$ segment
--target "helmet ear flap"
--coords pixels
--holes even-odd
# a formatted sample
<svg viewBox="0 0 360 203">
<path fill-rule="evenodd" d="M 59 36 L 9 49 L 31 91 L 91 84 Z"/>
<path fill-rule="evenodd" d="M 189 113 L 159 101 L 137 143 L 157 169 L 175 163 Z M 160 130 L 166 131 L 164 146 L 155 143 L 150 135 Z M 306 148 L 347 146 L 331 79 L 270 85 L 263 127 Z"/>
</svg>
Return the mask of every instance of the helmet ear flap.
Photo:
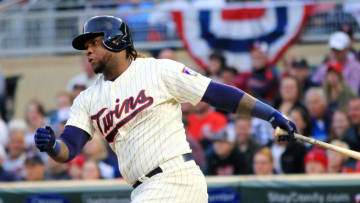
<svg viewBox="0 0 360 203">
<path fill-rule="evenodd" d="M 119 35 L 112 37 L 107 37 L 107 39 L 104 35 L 103 43 L 105 47 L 111 51 L 118 52 L 122 51 L 123 50 L 129 46 L 129 43 L 123 38 L 126 36 L 122 36 Z"/>
</svg>

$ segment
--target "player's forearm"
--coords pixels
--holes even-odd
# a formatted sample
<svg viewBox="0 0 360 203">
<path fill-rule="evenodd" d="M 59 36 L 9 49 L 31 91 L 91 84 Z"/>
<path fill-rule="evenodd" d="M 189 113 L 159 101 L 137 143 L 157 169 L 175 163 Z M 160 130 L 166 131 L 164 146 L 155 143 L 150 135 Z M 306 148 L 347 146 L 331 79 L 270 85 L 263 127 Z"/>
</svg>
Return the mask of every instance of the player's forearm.
<svg viewBox="0 0 360 203">
<path fill-rule="evenodd" d="M 276 110 L 272 107 L 260 101 L 248 94 L 237 88 L 230 86 L 218 83 L 212 81 L 209 85 L 208 89 L 206 91 L 202 100 L 218 108 L 225 110 L 229 112 L 236 113 L 240 115 L 251 116 L 257 117 L 265 120 L 269 120 L 271 116 Z"/>
<path fill-rule="evenodd" d="M 246 93 L 244 93 L 244 95 L 240 101 L 239 102 L 238 107 L 236 111 L 236 113 L 240 115 L 251 116 L 263 119 L 264 120 L 269 120 L 273 113 L 278 110 L 275 109 L 271 106 L 262 102 L 259 100 Z"/>
<path fill-rule="evenodd" d="M 60 136 L 58 140 L 61 145 L 61 149 L 59 155 L 61 155 L 56 157 L 60 159 L 59 160 L 63 162 L 67 162 L 73 159 L 76 155 L 80 153 L 83 147 L 87 142 L 89 140 L 90 136 L 88 133 L 81 129 L 73 126 L 66 126 L 63 132 Z"/>
<path fill-rule="evenodd" d="M 281 137 L 281 140 L 294 140 L 294 133 L 297 132 L 295 124 L 287 119 L 277 110 L 270 106 L 258 100 L 246 93 L 239 89 L 226 85 L 218 83 L 211 81 L 202 99 L 202 100 L 216 107 L 226 110 L 226 111 L 236 113 L 241 115 L 245 115 L 257 117 L 265 120 L 270 122 L 274 128 L 279 127 L 287 131 L 288 135 Z"/>
<path fill-rule="evenodd" d="M 60 147 L 59 148 L 57 153 L 51 152 L 47 152 L 49 156 L 55 160 L 55 161 L 60 162 L 67 162 L 65 161 L 69 160 L 69 150 L 66 144 L 61 140 L 57 140 L 56 147 Z"/>
<path fill-rule="evenodd" d="M 66 126 L 63 132 L 60 136 L 56 141 L 52 148 L 51 148 L 47 151 L 48 155 L 52 157 L 55 161 L 60 162 L 67 162 L 71 160 L 78 154 L 89 139 L 90 135 L 86 132 L 79 128 L 72 126 Z"/>
</svg>

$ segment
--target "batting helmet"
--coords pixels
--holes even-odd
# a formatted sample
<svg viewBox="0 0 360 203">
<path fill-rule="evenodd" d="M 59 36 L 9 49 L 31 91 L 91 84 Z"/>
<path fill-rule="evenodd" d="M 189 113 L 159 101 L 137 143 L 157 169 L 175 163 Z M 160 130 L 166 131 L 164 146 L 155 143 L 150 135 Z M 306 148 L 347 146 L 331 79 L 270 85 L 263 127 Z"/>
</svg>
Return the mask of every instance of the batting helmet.
<svg viewBox="0 0 360 203">
<path fill-rule="evenodd" d="M 83 33 L 74 38 L 72 42 L 72 46 L 76 49 L 81 50 L 86 50 L 85 42 L 99 35 L 103 35 L 102 44 L 103 42 L 104 47 L 111 51 L 119 52 L 125 49 L 130 46 L 133 46 L 133 43 L 128 25 L 121 19 L 117 17 L 111 16 L 96 16 L 89 19 L 84 25 L 83 29 Z"/>
</svg>

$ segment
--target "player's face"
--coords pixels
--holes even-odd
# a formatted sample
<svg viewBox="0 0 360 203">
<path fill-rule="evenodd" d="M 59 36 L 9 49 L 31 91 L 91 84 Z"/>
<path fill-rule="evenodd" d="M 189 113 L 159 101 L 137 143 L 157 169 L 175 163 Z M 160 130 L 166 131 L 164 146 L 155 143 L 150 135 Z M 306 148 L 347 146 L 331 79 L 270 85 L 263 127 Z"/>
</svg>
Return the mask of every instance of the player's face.
<svg viewBox="0 0 360 203">
<path fill-rule="evenodd" d="M 104 48 L 101 41 L 103 37 L 104 36 L 98 36 L 98 37 L 88 40 L 85 44 L 86 49 L 87 47 L 86 54 L 86 55 L 90 64 L 92 68 L 95 73 L 102 73 L 107 66 L 108 62 L 111 57 L 111 53 Z"/>
</svg>

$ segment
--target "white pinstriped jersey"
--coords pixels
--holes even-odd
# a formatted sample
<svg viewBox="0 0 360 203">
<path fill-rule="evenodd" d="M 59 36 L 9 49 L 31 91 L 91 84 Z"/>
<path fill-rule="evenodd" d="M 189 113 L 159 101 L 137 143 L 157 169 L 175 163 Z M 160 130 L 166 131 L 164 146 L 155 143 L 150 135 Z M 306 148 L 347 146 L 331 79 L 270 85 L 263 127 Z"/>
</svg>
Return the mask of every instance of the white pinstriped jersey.
<svg viewBox="0 0 360 203">
<path fill-rule="evenodd" d="M 126 71 L 113 81 L 105 81 L 102 75 L 95 83 L 76 98 L 72 107 L 70 117 L 66 125 L 74 126 L 82 129 L 92 136 L 95 130 L 100 131 L 117 155 L 121 174 L 129 184 L 134 184 L 138 178 L 144 175 L 164 162 L 174 157 L 191 151 L 187 142 L 182 121 L 182 116 L 180 103 L 189 102 L 195 105 L 200 101 L 209 83 L 210 79 L 195 72 L 178 62 L 166 59 L 138 58 L 130 64 Z"/>
</svg>

